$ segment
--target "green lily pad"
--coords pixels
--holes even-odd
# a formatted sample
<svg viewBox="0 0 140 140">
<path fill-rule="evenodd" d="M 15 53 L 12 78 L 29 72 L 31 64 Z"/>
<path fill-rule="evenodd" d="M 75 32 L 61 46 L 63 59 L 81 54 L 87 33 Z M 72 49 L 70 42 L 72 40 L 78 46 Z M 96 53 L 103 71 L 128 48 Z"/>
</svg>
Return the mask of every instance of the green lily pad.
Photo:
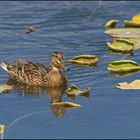
<svg viewBox="0 0 140 140">
<path fill-rule="evenodd" d="M 124 21 L 125 27 L 126 28 L 140 28 L 140 23 L 136 23 L 132 21 L 126 20 Z"/>
<path fill-rule="evenodd" d="M 115 28 L 119 21 L 117 20 L 112 20 L 108 21 L 105 25 L 106 28 L 109 29 Z"/>
<path fill-rule="evenodd" d="M 118 75 L 122 75 L 125 74 L 123 75 L 131 74 L 135 72 L 136 72 L 140 71 L 140 66 L 135 61 L 127 60 L 120 60 L 116 61 L 112 61 L 111 64 L 110 62 L 107 68 L 107 70 L 112 72 L 115 73 L 120 74 Z"/>
<path fill-rule="evenodd" d="M 78 90 L 78 87 L 75 85 L 73 85 L 67 89 L 67 93 L 70 94 L 76 94 Z"/>
<path fill-rule="evenodd" d="M 81 107 L 81 105 L 79 104 L 74 103 L 70 102 L 55 102 L 50 105 L 60 105 L 65 107 L 66 108 L 72 108 L 77 107 Z"/>
<path fill-rule="evenodd" d="M 113 43 L 107 42 L 107 46 L 110 47 L 108 48 L 114 51 L 121 52 L 125 52 L 125 53 L 129 52 L 133 50 L 134 43 L 128 40 L 124 39 L 117 39 L 112 42 Z"/>
<path fill-rule="evenodd" d="M 119 28 L 115 29 L 109 29 L 104 32 L 105 33 L 111 36 L 111 37 L 122 38 L 140 38 L 140 29 L 138 28 Z"/>
<path fill-rule="evenodd" d="M 78 56 L 77 56 L 73 58 L 70 60 L 69 61 L 70 63 L 81 66 L 96 66 L 98 62 L 98 57 L 94 55 L 80 55 Z"/>
<path fill-rule="evenodd" d="M 80 89 L 75 85 L 73 85 L 67 89 L 67 94 L 71 94 L 78 95 L 88 92 L 89 92 L 90 88 L 86 88 L 82 90 L 78 90 Z"/>
<path fill-rule="evenodd" d="M 130 41 L 134 43 L 133 50 L 139 50 L 140 48 L 140 38 L 134 38 L 130 39 L 127 39 Z"/>
<path fill-rule="evenodd" d="M 72 86 L 68 88 L 66 92 L 67 92 L 68 97 L 70 97 L 73 101 L 76 95 L 78 95 L 86 97 L 89 97 L 89 92 L 90 88 L 86 88 L 82 90 L 78 90 L 80 89 L 75 85 L 72 85 Z"/>
<path fill-rule="evenodd" d="M 110 54 L 116 54 L 121 55 L 134 56 L 134 52 L 132 51 L 126 53 L 124 52 L 120 52 L 109 49 L 108 52 Z"/>
</svg>

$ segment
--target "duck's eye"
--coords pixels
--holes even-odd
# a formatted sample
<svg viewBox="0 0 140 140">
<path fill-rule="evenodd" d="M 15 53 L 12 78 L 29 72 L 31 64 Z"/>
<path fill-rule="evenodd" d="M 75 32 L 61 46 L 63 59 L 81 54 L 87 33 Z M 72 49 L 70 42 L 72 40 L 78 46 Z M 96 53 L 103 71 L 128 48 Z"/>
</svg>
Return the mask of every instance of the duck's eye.
<svg viewBox="0 0 140 140">
<path fill-rule="evenodd" d="M 55 53 L 52 55 L 56 57 L 57 56 Z"/>
</svg>

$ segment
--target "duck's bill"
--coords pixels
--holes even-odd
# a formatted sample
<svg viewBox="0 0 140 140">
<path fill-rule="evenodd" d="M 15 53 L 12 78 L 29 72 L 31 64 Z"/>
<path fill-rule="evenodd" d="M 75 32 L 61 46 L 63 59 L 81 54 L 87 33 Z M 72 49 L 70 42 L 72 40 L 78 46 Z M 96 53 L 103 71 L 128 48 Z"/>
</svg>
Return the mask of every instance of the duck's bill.
<svg viewBox="0 0 140 140">
<path fill-rule="evenodd" d="M 69 70 L 68 66 L 64 65 L 61 67 L 66 70 Z"/>
</svg>

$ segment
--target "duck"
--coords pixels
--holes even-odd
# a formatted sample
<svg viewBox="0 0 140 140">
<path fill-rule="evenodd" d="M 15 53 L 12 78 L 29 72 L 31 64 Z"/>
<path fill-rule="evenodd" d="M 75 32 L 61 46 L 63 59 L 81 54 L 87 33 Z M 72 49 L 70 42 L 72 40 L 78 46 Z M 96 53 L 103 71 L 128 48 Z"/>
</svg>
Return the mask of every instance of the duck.
<svg viewBox="0 0 140 140">
<path fill-rule="evenodd" d="M 53 87 L 66 86 L 68 81 L 66 76 L 62 73 L 60 69 L 62 68 L 66 70 L 70 70 L 69 69 L 64 63 L 64 55 L 63 53 L 59 51 L 54 51 L 56 52 L 53 52 L 50 62 L 51 63 L 47 66 L 42 65 L 44 64 L 30 62 L 30 61 L 22 59 L 18 59 L 14 62 L 13 63 L 3 62 L 0 65 L 2 69 L 8 73 L 10 79 L 19 83 L 27 85 L 45 87 Z"/>
</svg>

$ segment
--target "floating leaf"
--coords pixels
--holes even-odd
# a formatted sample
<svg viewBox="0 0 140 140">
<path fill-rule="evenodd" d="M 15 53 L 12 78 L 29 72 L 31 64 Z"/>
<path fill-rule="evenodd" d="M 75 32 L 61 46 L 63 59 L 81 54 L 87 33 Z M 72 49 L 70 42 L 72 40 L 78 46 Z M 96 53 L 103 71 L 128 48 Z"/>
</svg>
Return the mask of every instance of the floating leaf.
<svg viewBox="0 0 140 140">
<path fill-rule="evenodd" d="M 106 28 L 108 29 L 115 28 L 119 21 L 117 20 L 112 20 L 108 21 L 105 25 Z"/>
<path fill-rule="evenodd" d="M 124 21 L 125 27 L 126 28 L 140 28 L 140 22 L 138 23 L 133 22 L 133 21 L 126 20 Z"/>
<path fill-rule="evenodd" d="M 75 85 L 73 85 L 67 89 L 67 94 L 71 94 L 78 95 L 83 94 L 89 92 L 90 88 L 86 88 L 82 90 L 78 90 L 80 89 Z"/>
<path fill-rule="evenodd" d="M 0 93 L 4 93 L 8 92 L 8 91 L 13 89 L 13 87 L 6 84 L 2 85 L 0 85 Z"/>
<path fill-rule="evenodd" d="M 140 38 L 134 38 L 130 39 L 127 39 L 130 41 L 134 43 L 133 50 L 137 50 L 140 49 Z"/>
<path fill-rule="evenodd" d="M 126 53 L 124 52 L 120 52 L 109 49 L 108 52 L 110 54 L 117 54 L 121 55 L 134 56 L 134 52 L 132 51 Z"/>
<path fill-rule="evenodd" d="M 108 65 L 107 70 L 111 71 L 112 73 L 116 73 L 123 76 L 123 75 L 132 74 L 132 73 L 140 71 L 140 67 L 135 61 L 127 60 L 120 60 L 118 61 L 113 61 Z"/>
<path fill-rule="evenodd" d="M 125 52 L 125 53 L 129 52 L 133 50 L 134 43 L 128 40 L 124 39 L 117 39 L 112 42 L 113 43 L 107 42 L 107 44 L 109 48 L 110 49 L 114 51 L 121 52 Z"/>
<path fill-rule="evenodd" d="M 138 13 L 132 17 L 132 21 L 135 23 L 139 23 L 140 25 L 140 13 Z"/>
<path fill-rule="evenodd" d="M 71 94 L 67 94 L 67 98 L 68 97 L 72 100 L 74 100 L 76 96 L 77 95 Z M 84 97 L 89 98 L 89 92 L 84 92 L 86 93 L 79 94 L 79 96 L 83 96 Z"/>
<path fill-rule="evenodd" d="M 85 97 L 89 97 L 89 92 L 90 88 L 86 88 L 82 90 L 78 90 L 80 89 L 75 85 L 72 85 L 72 86 L 68 88 L 66 92 L 67 92 L 68 97 L 69 97 L 74 100 L 76 94 L 77 95 L 84 96 Z"/>
<path fill-rule="evenodd" d="M 124 21 L 126 29 L 127 28 L 133 28 L 131 27 L 136 28 L 140 28 L 140 13 L 137 14 L 132 17 L 132 20 L 126 20 Z"/>
<path fill-rule="evenodd" d="M 81 107 L 81 105 L 75 103 L 69 102 L 55 102 L 50 105 L 60 105 L 65 107 L 66 108 L 72 108 L 77 107 Z"/>
<path fill-rule="evenodd" d="M 117 84 L 116 87 L 116 88 L 123 89 L 140 89 L 140 80 L 134 80 L 134 81 L 130 83 L 126 82 L 122 82 Z"/>
<path fill-rule="evenodd" d="M 122 38 L 140 38 L 140 29 L 138 28 L 119 28 L 115 29 L 109 29 L 104 32 L 105 33 L 111 36 L 111 37 Z"/>
<path fill-rule="evenodd" d="M 73 58 L 74 59 L 69 60 L 69 62 L 74 64 L 78 65 L 82 66 L 80 65 L 85 66 L 96 66 L 98 62 L 98 57 L 94 55 L 80 55 Z"/>
<path fill-rule="evenodd" d="M 69 94 L 73 94 L 77 93 L 78 89 L 79 88 L 75 85 L 73 85 L 67 89 L 67 93 Z"/>
<path fill-rule="evenodd" d="M 3 133 L 5 129 L 5 125 L 4 124 L 0 124 L 0 133 Z"/>
</svg>

